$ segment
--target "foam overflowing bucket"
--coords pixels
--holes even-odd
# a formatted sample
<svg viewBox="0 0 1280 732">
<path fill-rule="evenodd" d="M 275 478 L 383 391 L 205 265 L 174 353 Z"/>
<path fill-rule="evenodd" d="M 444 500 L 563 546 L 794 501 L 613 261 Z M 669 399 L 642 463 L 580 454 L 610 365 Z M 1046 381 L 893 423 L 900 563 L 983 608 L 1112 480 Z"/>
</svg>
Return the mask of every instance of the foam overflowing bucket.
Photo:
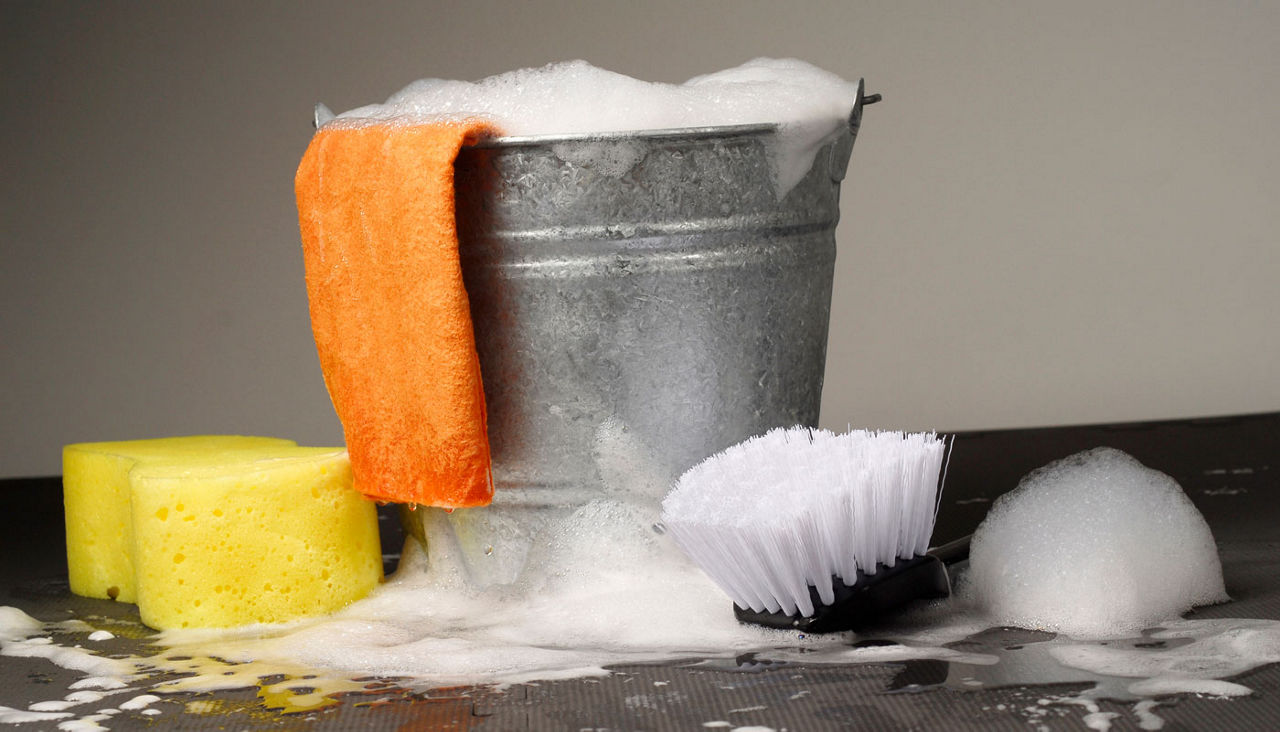
<svg viewBox="0 0 1280 732">
<path fill-rule="evenodd" d="M 493 506 L 448 515 L 459 550 L 480 583 L 511 581 L 524 561 L 523 550 L 495 551 L 495 537 L 517 537 L 542 509 L 581 505 L 605 491 L 648 491 L 655 502 L 683 471 L 717 451 L 774 427 L 818 424 L 831 298 L 840 189 L 865 102 L 861 84 L 848 122 L 821 142 L 806 173 L 784 191 L 779 179 L 774 125 L 699 128 L 594 136 L 497 138 L 463 149 L 454 167 L 462 263 L 481 363 L 496 491 Z M 429 511 L 408 522 L 420 537 Z"/>
</svg>

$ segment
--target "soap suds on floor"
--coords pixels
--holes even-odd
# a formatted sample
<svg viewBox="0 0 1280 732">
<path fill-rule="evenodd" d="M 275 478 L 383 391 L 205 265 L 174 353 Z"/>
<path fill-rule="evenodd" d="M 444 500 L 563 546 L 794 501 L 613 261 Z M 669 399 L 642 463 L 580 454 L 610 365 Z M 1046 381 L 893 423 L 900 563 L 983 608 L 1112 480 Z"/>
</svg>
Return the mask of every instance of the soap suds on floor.
<svg viewBox="0 0 1280 732">
<path fill-rule="evenodd" d="M 1009 709 L 1033 722 L 1057 709 L 1117 699 L 1142 729 L 1159 729 L 1162 724 L 1154 698 L 1187 693 L 1226 697 L 1250 693 L 1246 685 L 1229 680 L 1263 664 L 1280 662 L 1280 621 L 1232 619 L 1178 621 L 1126 644 L 1115 641 L 1080 641 L 1044 633 L 1051 640 L 1027 643 L 1019 653 L 1044 645 L 1035 663 L 1019 662 L 1013 654 L 965 650 L 967 641 L 987 629 L 983 621 L 943 602 L 909 621 L 877 631 L 877 637 L 894 640 L 883 645 L 852 646 L 863 638 L 845 634 L 814 640 L 783 633 L 771 638 L 754 657 L 766 666 L 945 661 L 952 670 L 946 686 L 970 690 L 1034 686 L 1094 681 L 1095 687 L 1075 695 L 1042 697 L 1024 709 Z M 500 655 L 492 645 L 477 649 L 474 641 L 430 639 L 430 631 L 383 639 L 382 659 L 400 661 L 380 668 L 381 673 L 405 675 L 392 681 L 370 682 L 365 672 L 310 666 L 304 659 L 274 660 L 232 661 L 222 659 L 229 651 L 245 659 L 268 647 L 276 657 L 314 642 L 365 643 L 365 635 L 325 634 L 343 628 L 312 626 L 309 633 L 300 628 L 261 627 L 243 631 L 241 641 L 205 637 L 174 645 L 156 656 L 116 659 L 134 671 L 120 678 L 114 710 L 153 715 L 166 693 L 259 688 L 259 697 L 289 711 L 313 711 L 332 704 L 345 693 L 367 700 L 398 698 L 397 687 L 423 690 L 439 685 L 439 677 L 414 677 L 410 660 L 417 651 L 459 653 L 462 663 L 493 660 Z M 483 678 L 491 683 L 568 678 L 583 674 L 604 674 L 608 665 L 701 658 L 710 655 L 675 647 L 660 653 L 651 647 L 641 652 L 620 649 L 565 649 L 545 655 L 541 669 L 496 663 Z M 64 699 L 33 703 L 29 709 L 0 710 L 0 722 L 70 720 L 86 706 L 91 717 L 104 711 L 88 696 L 68 696 Z M 159 671 L 191 675 L 161 683 L 152 680 Z M 1088 718 L 1099 729 L 1113 720 L 1104 713 Z M 54 635 L 67 632 L 47 625 L 39 632 Z M 260 647 L 248 636 L 266 631 Z M 524 649 L 514 642 L 509 647 L 518 658 Z M 368 669 L 369 655 L 356 665 Z M 374 636 L 386 626 L 370 629 Z"/>
<path fill-rule="evenodd" d="M 0 705 L 0 723 L 15 724 L 26 724 L 32 722 L 41 722 L 57 720 L 75 716 L 67 712 L 42 712 L 16 709 Z"/>
<path fill-rule="evenodd" d="M 873 635 L 809 636 L 737 624 L 726 596 L 653 528 L 658 509 L 651 483 L 626 466 L 643 464 L 644 451 L 625 447 L 625 431 L 602 438 L 605 452 L 621 456 L 608 472 L 637 482 L 633 488 L 606 492 L 596 501 L 539 516 L 542 529 L 519 580 L 507 586 L 469 587 L 457 537 L 443 512 L 422 513 L 432 549 L 429 555 L 413 540 L 406 545 L 401 569 L 369 597 L 333 615 L 282 625 L 165 633 L 156 637 L 165 650 L 150 657 L 108 658 L 76 645 L 98 629 L 82 621 L 42 623 L 16 608 L 0 607 L 0 656 L 41 658 L 87 675 L 62 699 L 33 700 L 30 709 L 0 709 L 0 722 L 71 721 L 81 729 L 107 722 L 99 714 L 158 714 L 167 692 L 257 688 L 264 704 L 291 711 L 319 710 L 344 693 L 370 700 L 398 698 L 400 692 L 466 684 L 496 685 L 602 675 L 613 665 L 726 659 L 750 654 L 757 665 L 945 662 L 953 675 L 946 686 L 967 690 L 1043 684 L 1093 682 L 1093 688 L 1074 696 L 1046 698 L 1020 711 L 1030 722 L 1066 705 L 1122 699 L 1143 729 L 1159 728 L 1154 697 L 1183 692 L 1229 697 L 1250 691 L 1235 678 L 1258 665 L 1280 662 L 1280 622 L 1264 620 L 1169 620 L 1131 641 L 1094 641 L 1022 630 L 1016 650 L 989 651 L 978 641 L 998 623 L 959 600 L 937 602 L 905 614 Z M 1099 730 L 1112 723 L 1114 713 L 1100 710 L 1085 721 Z M 102 695 L 110 692 L 115 706 L 104 712 Z"/>
</svg>

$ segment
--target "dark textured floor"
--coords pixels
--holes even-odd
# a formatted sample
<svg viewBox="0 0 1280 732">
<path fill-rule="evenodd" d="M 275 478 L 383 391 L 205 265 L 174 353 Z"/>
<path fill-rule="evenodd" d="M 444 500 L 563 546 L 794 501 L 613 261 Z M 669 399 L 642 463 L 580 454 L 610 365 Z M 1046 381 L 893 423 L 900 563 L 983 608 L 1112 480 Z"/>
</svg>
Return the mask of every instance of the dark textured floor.
<svg viewBox="0 0 1280 732">
<path fill-rule="evenodd" d="M 462 688 L 396 696 L 392 701 L 368 705 L 351 696 L 343 704 L 307 714 L 283 714 L 267 709 L 255 690 L 168 697 L 154 705 L 163 712 L 153 718 L 129 711 L 102 723 L 117 730 L 180 726 L 191 729 L 528 729 L 609 730 L 714 729 L 707 722 L 723 722 L 722 728 L 754 726 L 793 731 L 851 729 L 980 730 L 1085 729 L 1087 709 L 1073 704 L 1036 707 L 1036 699 L 1081 691 L 1084 685 L 1048 687 L 1014 685 L 967 690 L 946 682 L 955 669 L 941 661 L 825 666 L 762 663 L 746 656 L 733 663 L 699 663 L 697 659 L 660 665 L 618 667 L 609 677 L 518 685 L 505 689 Z M 963 433 L 956 437 L 935 544 L 972 532 L 996 496 L 1012 489 L 1025 472 L 1077 451 L 1103 445 L 1117 447 L 1175 478 L 1204 514 L 1218 541 L 1231 603 L 1198 610 L 1195 617 L 1280 618 L 1280 413 L 1211 419 Z M 0 480 L 0 605 L 12 605 L 46 622 L 88 616 L 137 620 L 132 606 L 72 597 L 66 590 L 60 488 L 57 477 Z M 1280 666 L 1269 666 L 1234 680 L 1256 690 L 1253 696 L 1233 699 L 1187 696 L 1164 698 L 1154 711 L 1167 730 L 1280 729 Z M 42 659 L 0 658 L 0 706 L 25 710 L 33 701 L 63 698 L 69 685 L 81 676 Z M 1112 730 L 1140 729 L 1132 703 L 1103 702 L 1099 711 L 1119 714 L 1109 722 Z M 970 640 L 969 650 L 1008 645 L 1011 638 L 996 633 Z M 389 513 L 384 522 L 384 547 L 398 552 L 398 529 Z M 146 637 L 115 639 L 116 651 L 134 653 L 146 647 Z M 194 700 L 215 713 L 180 714 Z M 55 722 L 21 724 L 23 730 L 54 728 Z"/>
</svg>

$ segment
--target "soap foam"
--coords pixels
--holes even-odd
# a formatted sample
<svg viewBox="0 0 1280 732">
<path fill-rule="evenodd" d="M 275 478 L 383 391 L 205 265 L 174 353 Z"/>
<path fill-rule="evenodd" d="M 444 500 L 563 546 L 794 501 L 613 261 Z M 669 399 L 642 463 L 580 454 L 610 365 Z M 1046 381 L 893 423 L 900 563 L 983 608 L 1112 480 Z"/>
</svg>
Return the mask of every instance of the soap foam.
<svg viewBox="0 0 1280 732">
<path fill-rule="evenodd" d="M 1212 535 L 1202 516 L 1173 479 L 1112 448 L 1098 448 L 1052 463 L 1026 476 L 1015 490 L 999 498 L 973 537 L 969 569 L 961 591 L 997 623 L 1088 637 L 1122 636 L 1176 617 L 1195 606 L 1227 601 L 1220 563 Z"/>
<path fill-rule="evenodd" d="M 61 646 L 53 643 L 46 637 L 36 637 L 20 640 L 4 641 L 0 655 L 13 657 L 36 658 L 46 658 L 61 667 L 85 673 L 93 676 L 114 677 L 118 678 L 129 675 L 133 669 L 128 663 L 114 659 L 102 657 L 81 649 Z"/>
<path fill-rule="evenodd" d="M 1280 662 L 1280 625 L 1274 621 L 1258 619 L 1209 619 L 1192 621 L 1174 621 L 1149 636 L 1156 640 L 1189 639 L 1189 643 L 1155 651 L 1142 651 L 1129 648 L 1085 644 L 1064 646 L 1052 649 L 1051 654 L 1063 665 L 1103 675 L 1140 679 L 1129 686 L 1130 692 L 1141 697 L 1180 693 L 1200 693 L 1224 696 L 1238 696 L 1253 693 L 1247 686 L 1222 680 L 1236 676 L 1262 665 Z"/>
<path fill-rule="evenodd" d="M 343 125 L 379 123 L 410 124 L 481 117 L 493 123 L 508 136 L 585 136 L 646 131 L 761 124 L 778 126 L 775 157 L 778 191 L 783 194 L 804 176 L 821 144 L 847 121 L 857 94 L 857 85 L 799 60 L 760 58 L 731 69 L 692 78 L 682 84 L 650 83 L 592 66 L 584 61 L 571 61 L 512 71 L 475 82 L 424 78 L 409 85 L 381 104 L 365 106 L 345 112 L 326 124 Z M 599 161 L 609 175 L 619 175 L 640 159 L 642 150 L 617 159 L 615 146 L 597 147 L 600 151 L 614 151 L 615 157 Z M 570 162 L 585 163 L 580 157 L 592 150 L 558 153 Z"/>
<path fill-rule="evenodd" d="M 1114 680 L 1077 696 L 1046 698 L 1029 707 L 1032 721 L 1058 707 L 1104 698 L 1135 699 L 1171 693 L 1243 694 L 1249 689 L 1229 679 L 1261 664 L 1280 662 L 1280 623 L 1266 620 L 1172 620 L 1132 644 L 1094 643 L 1062 637 L 1043 642 L 1025 641 L 1024 660 L 1042 659 L 1057 669 L 1086 669 L 1079 678 L 1018 664 L 1014 655 L 980 652 L 964 640 L 981 634 L 993 621 L 945 601 L 905 614 L 876 635 L 894 645 L 851 645 L 850 633 L 818 637 L 739 625 L 721 591 L 677 552 L 668 536 L 655 530 L 658 494 L 648 451 L 620 424 L 609 424 L 597 434 L 598 465 L 611 484 L 596 499 L 568 509 L 547 522 L 519 580 L 508 585 L 474 586 L 448 529 L 449 514 L 420 508 L 432 550 L 428 556 L 415 540 L 408 542 L 400 570 L 368 597 L 333 615 L 281 625 L 164 633 L 153 641 L 164 649 L 153 656 L 108 658 L 73 647 L 97 629 L 83 622 L 42 623 L 15 608 L 0 607 L 0 655 L 43 657 L 58 665 L 95 675 L 73 686 L 120 691 L 115 710 L 156 714 L 155 695 L 259 687 L 259 696 L 297 712 L 335 704 L 334 695 L 357 693 L 363 699 L 396 697 L 391 684 L 368 677 L 399 677 L 396 687 L 410 690 L 461 684 L 503 684 L 606 674 L 612 665 L 731 658 L 747 652 L 764 663 L 831 664 L 907 662 L 931 658 L 949 663 L 954 675 L 989 688 L 1093 679 Z M 0 722 L 67 721 L 94 725 L 95 713 L 73 720 L 62 702 L 79 702 L 84 709 L 98 711 L 85 696 L 71 695 L 24 710 L 0 709 Z M 1105 464 L 1126 466 L 1161 487 L 1159 494 L 1168 499 L 1168 481 L 1121 455 L 1102 452 Z M 1095 462 L 1080 456 L 1024 484 L 1033 486 L 1062 471 L 1078 480 L 1070 466 Z M 1133 708 L 1139 718 L 1153 718 L 1150 704 Z M 1123 533 L 1098 535 L 1098 542 L 1112 542 Z M 1115 492 L 1134 480 L 1105 483 Z M 1057 565 L 1038 565 L 1051 580 Z M 1149 499 L 1141 514 L 1162 503 Z M 1000 535 L 984 530 L 978 542 Z"/>
<path fill-rule="evenodd" d="M 416 538 L 407 541 L 398 571 L 366 598 L 334 614 L 281 625 L 163 632 L 159 640 L 168 651 L 146 663 L 172 672 L 196 674 L 159 690 L 168 691 L 242 687 L 260 675 L 300 676 L 308 669 L 328 669 L 328 678 L 306 682 L 327 691 L 349 690 L 340 679 L 377 675 L 405 677 L 404 685 L 419 687 L 493 683 L 502 684 L 606 674 L 609 665 L 727 656 L 784 645 L 814 647 L 841 642 L 839 638 L 798 640 L 795 635 L 738 624 L 728 598 L 655 527 L 665 483 L 649 449 L 621 424 L 610 420 L 597 430 L 595 461 L 606 484 L 579 503 L 543 505 L 536 498 L 497 496 L 494 506 L 452 512 L 422 507 L 411 513 L 425 535 L 427 552 Z"/>
<path fill-rule="evenodd" d="M 45 722 L 68 718 L 75 715 L 65 712 L 41 712 L 22 710 L 4 706 L 0 706 L 0 723 L 13 724 L 24 724 L 32 722 Z"/>
<path fill-rule="evenodd" d="M 255 626 L 229 632 L 166 632 L 161 641 L 180 656 L 201 653 L 235 661 L 296 663 L 355 674 L 404 675 L 423 685 L 507 683 L 605 674 L 607 665 L 734 654 L 794 641 L 794 637 L 737 624 L 726 597 L 652 530 L 652 517 L 623 502 L 603 499 L 579 507 L 547 528 L 544 545 L 529 557 L 535 568 L 514 584 L 478 589 L 460 582 L 460 561 L 443 528 L 443 515 L 428 522 L 430 557 L 414 541 L 407 544 L 399 571 L 371 596 L 333 615 L 282 626 Z"/>
<path fill-rule="evenodd" d="M 609 665 L 726 657 L 785 645 L 815 648 L 841 643 L 841 637 L 799 639 L 794 634 L 738 624 L 728 598 L 680 552 L 655 523 L 665 483 L 649 449 L 621 424 L 610 420 L 597 431 L 595 459 L 605 484 L 586 501 L 546 506 L 527 496 L 497 497 L 493 506 L 452 512 L 420 507 L 412 515 L 425 534 L 427 552 L 416 538 L 407 542 L 397 572 L 367 597 L 334 614 L 281 625 L 165 632 L 158 640 L 168 651 L 146 664 L 172 672 L 196 674 L 156 690 L 165 691 L 239 688 L 261 675 L 301 676 L 309 669 L 328 669 L 328 677 L 305 682 L 326 691 L 347 691 L 341 679 L 369 676 L 401 676 L 406 686 L 424 688 L 446 685 L 503 684 L 607 674 Z M 520 571 L 510 571 L 513 556 Z"/>
<path fill-rule="evenodd" d="M 19 609 L 8 606 L 0 606 L 0 642 L 17 641 L 23 640 L 40 633 L 43 627 L 41 622 L 31 617 Z"/>
</svg>

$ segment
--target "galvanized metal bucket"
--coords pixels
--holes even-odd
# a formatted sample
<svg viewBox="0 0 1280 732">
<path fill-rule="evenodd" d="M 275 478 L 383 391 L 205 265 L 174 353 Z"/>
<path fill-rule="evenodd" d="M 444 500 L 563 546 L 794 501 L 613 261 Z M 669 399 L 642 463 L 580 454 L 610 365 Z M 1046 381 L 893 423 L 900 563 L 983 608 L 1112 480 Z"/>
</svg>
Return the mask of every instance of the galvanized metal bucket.
<svg viewBox="0 0 1280 732">
<path fill-rule="evenodd" d="M 721 449 L 774 427 L 817 424 L 821 399 L 832 287 L 839 191 L 865 102 L 860 84 L 849 123 L 825 140 L 805 178 L 784 194 L 776 189 L 773 161 L 776 128 L 768 125 L 673 130 L 584 137 L 498 138 L 464 149 L 454 165 L 462 263 L 482 369 L 497 490 L 493 506 L 448 517 L 474 575 L 488 577 L 480 584 L 511 581 L 524 559 L 518 550 L 495 558 L 493 536 L 516 537 L 542 508 L 580 504 L 628 480 L 659 497 L 684 470 Z"/>
</svg>

